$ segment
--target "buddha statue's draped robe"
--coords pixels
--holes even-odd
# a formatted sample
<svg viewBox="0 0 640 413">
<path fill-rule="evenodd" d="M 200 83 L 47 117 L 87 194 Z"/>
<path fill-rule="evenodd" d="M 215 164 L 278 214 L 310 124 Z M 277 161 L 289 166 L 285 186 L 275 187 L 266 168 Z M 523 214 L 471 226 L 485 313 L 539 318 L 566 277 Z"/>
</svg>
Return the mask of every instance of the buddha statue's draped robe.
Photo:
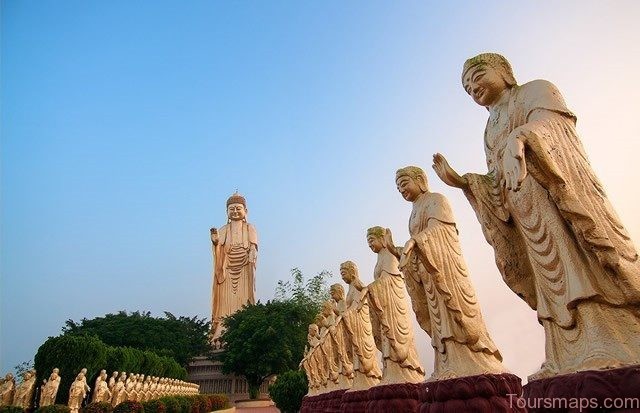
<svg viewBox="0 0 640 413">
<path fill-rule="evenodd" d="M 536 311 L 546 335 L 546 360 L 541 371 L 531 378 L 538 378 L 580 370 L 608 368 L 640 363 L 640 264 L 637 251 L 590 165 L 575 128 L 576 118 L 567 108 L 561 95 L 554 85 L 543 79 L 510 88 L 507 103 L 495 109 L 485 129 L 485 152 L 489 171 L 488 175 L 466 174 L 468 188 L 464 190 L 481 224 L 486 240 L 494 247 L 496 263 L 507 285 Z M 500 183 L 503 176 L 505 149 L 518 136 L 524 136 L 526 175 L 519 191 L 506 190 Z"/>
<path fill-rule="evenodd" d="M 384 247 L 379 253 L 374 272 L 374 282 L 368 286 L 368 295 L 370 302 L 373 333 L 377 345 L 382 354 L 384 367 L 382 380 L 379 384 L 406 383 L 417 383 L 423 381 L 425 372 L 419 361 L 415 346 L 415 340 L 405 286 L 404 277 L 398 268 L 398 259 Z"/>
</svg>

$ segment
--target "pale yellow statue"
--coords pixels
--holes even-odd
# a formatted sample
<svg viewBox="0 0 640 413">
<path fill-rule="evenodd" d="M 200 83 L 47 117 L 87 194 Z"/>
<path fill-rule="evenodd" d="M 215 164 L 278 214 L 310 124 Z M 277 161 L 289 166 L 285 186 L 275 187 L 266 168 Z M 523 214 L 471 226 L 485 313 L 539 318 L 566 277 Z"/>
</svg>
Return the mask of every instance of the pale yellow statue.
<svg viewBox="0 0 640 413">
<path fill-rule="evenodd" d="M 218 230 L 212 227 L 210 231 L 214 261 L 212 300 L 212 323 L 210 339 L 216 348 L 222 347 L 219 339 L 223 331 L 222 320 L 240 309 L 244 304 L 255 304 L 255 272 L 258 246 L 257 233 L 253 225 L 247 222 L 247 211 L 245 198 L 236 193 L 227 200 L 227 209 L 228 223 Z"/>
<path fill-rule="evenodd" d="M 112 371 L 112 376 L 109 378 L 108 385 L 109 390 L 112 392 L 116 385 L 119 373 L 118 371 L 114 371 L 113 373 Z"/>
<path fill-rule="evenodd" d="M 0 386 L 0 406 L 9 406 L 13 404 L 14 397 L 16 386 L 14 377 L 12 373 L 7 373 Z"/>
<path fill-rule="evenodd" d="M 488 110 L 489 116 L 484 135 L 488 173 L 483 175 L 471 173 L 461 176 L 452 169 L 441 154 L 434 155 L 434 168 L 444 183 L 462 189 L 475 211 L 487 240 L 494 248 L 497 265 L 507 285 L 535 310 L 544 329 L 546 341 L 546 360 L 539 372 L 529 378 L 533 379 L 590 369 L 602 369 L 640 363 L 640 264 L 637 251 L 622 223 L 615 212 L 589 163 L 575 127 L 576 117 L 567 107 L 558 89 L 547 81 L 537 80 L 518 86 L 507 59 L 497 54 L 485 53 L 468 60 L 463 67 L 462 84 L 475 102 Z"/>
<path fill-rule="evenodd" d="M 111 404 L 114 407 L 126 400 L 126 388 L 125 390 L 126 382 L 125 384 L 126 377 L 126 373 L 122 372 L 117 381 L 112 392 Z"/>
<path fill-rule="evenodd" d="M 97 379 L 95 383 L 93 401 L 96 402 L 110 402 L 112 395 L 109 389 L 107 380 L 108 376 L 105 370 L 102 370 L 99 375 L 99 379 Z"/>
<path fill-rule="evenodd" d="M 308 326 L 308 333 L 307 337 L 309 346 L 309 349 L 305 357 L 305 362 L 303 366 L 307 375 L 309 383 L 309 394 L 312 395 L 318 394 L 323 384 L 323 379 L 321 376 L 323 374 L 322 367 L 321 353 L 318 348 L 320 342 L 319 337 L 319 329 L 317 324 L 313 323 Z M 324 383 L 326 386 L 326 377 Z"/>
<path fill-rule="evenodd" d="M 377 254 L 377 260 L 374 272 L 374 281 L 368 287 L 368 292 L 373 330 L 373 334 L 378 348 L 382 352 L 383 360 L 383 375 L 380 384 L 409 383 L 418 383 L 423 381 L 425 372 L 419 361 L 416 349 L 411 313 L 408 303 L 404 277 L 400 271 L 396 248 L 393 244 L 390 230 L 377 226 L 367 229 L 367 242 L 372 251 Z"/>
<path fill-rule="evenodd" d="M 87 395 L 86 384 L 86 379 L 83 373 L 79 373 L 76 377 L 71 386 L 69 391 L 69 395 L 68 406 L 70 410 L 70 413 L 77 413 L 81 407 L 82 402 Z"/>
<path fill-rule="evenodd" d="M 396 185 L 403 198 L 414 205 L 409 220 L 410 238 L 403 249 L 401 266 L 406 277 L 407 287 L 419 324 L 431 338 L 431 344 L 435 352 L 434 371 L 430 379 L 437 380 L 483 374 L 497 374 L 507 372 L 501 363 L 502 357 L 487 331 L 465 261 L 462 255 L 455 219 L 447 199 L 442 194 L 430 192 L 426 175 L 421 168 L 409 166 L 396 171 Z"/>
<path fill-rule="evenodd" d="M 378 384 L 383 375 L 379 365 L 377 351 L 372 329 L 367 293 L 367 289 L 359 278 L 356 264 L 350 260 L 340 264 L 340 273 L 344 282 L 349 285 L 346 297 L 346 304 L 347 308 L 342 317 L 350 344 L 352 348 L 354 376 L 352 388 L 348 391 L 365 390 Z"/>
<path fill-rule="evenodd" d="M 59 369 L 55 367 L 50 375 L 48 380 L 42 389 L 40 396 L 40 407 L 42 407 L 55 404 L 55 401 L 59 387 L 61 379 L 59 375 Z"/>
<path fill-rule="evenodd" d="M 94 383 L 94 391 L 91 398 L 91 402 L 95 402 L 96 400 L 98 387 L 101 381 L 106 379 L 106 377 L 103 380 L 103 373 L 106 375 L 106 370 L 101 370 L 101 371 L 98 375 Z"/>
<path fill-rule="evenodd" d="M 23 373 L 23 380 L 16 388 L 13 404 L 14 406 L 18 406 L 24 409 L 30 408 L 32 402 L 36 384 L 36 374 L 35 370 L 29 370 Z"/>
<path fill-rule="evenodd" d="M 325 391 L 330 391 L 337 390 L 341 388 L 340 378 L 339 351 L 333 338 L 335 331 L 335 315 L 333 311 L 333 306 L 330 300 L 323 304 L 321 315 L 318 324 L 320 328 L 320 344 L 319 346 L 325 366 L 325 374 L 328 374 L 326 387 Z"/>
<path fill-rule="evenodd" d="M 344 321 L 343 316 L 347 309 L 345 293 L 343 286 L 339 284 L 333 284 L 330 288 L 330 295 L 332 299 L 332 308 L 336 322 L 335 323 L 335 328 L 332 334 L 338 357 L 338 361 L 340 374 L 339 380 L 340 384 L 340 388 L 352 388 L 354 375 L 353 364 L 353 350 L 348 337 L 348 332 Z"/>
</svg>

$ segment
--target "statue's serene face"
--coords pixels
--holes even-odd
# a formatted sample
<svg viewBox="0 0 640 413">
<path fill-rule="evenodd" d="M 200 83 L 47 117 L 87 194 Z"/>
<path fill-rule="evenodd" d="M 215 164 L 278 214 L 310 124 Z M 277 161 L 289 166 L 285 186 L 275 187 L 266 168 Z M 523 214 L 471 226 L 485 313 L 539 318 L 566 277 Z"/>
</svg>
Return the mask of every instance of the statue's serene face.
<svg viewBox="0 0 640 413">
<path fill-rule="evenodd" d="M 347 268 L 342 267 L 341 269 L 340 267 L 340 273 L 342 278 L 345 283 L 350 284 L 353 282 L 354 278 L 355 278 L 351 271 Z"/>
<path fill-rule="evenodd" d="M 246 215 L 246 211 L 245 206 L 239 203 L 233 203 L 235 204 L 230 204 L 227 209 L 228 218 L 233 221 L 236 221 L 245 219 Z"/>
<path fill-rule="evenodd" d="M 368 237 L 367 235 L 367 241 L 368 245 L 373 252 L 376 253 L 380 252 L 383 248 L 383 244 L 381 239 L 380 238 L 373 235 L 369 235 Z"/>
<path fill-rule="evenodd" d="M 411 202 L 415 201 L 422 192 L 422 191 L 416 180 L 406 175 L 403 175 L 398 178 L 396 182 L 398 190 L 405 200 Z"/>
<path fill-rule="evenodd" d="M 480 64 L 470 68 L 463 76 L 463 86 L 465 90 L 478 105 L 488 107 L 498 102 L 501 95 L 508 86 L 501 74 L 489 65 Z"/>
</svg>

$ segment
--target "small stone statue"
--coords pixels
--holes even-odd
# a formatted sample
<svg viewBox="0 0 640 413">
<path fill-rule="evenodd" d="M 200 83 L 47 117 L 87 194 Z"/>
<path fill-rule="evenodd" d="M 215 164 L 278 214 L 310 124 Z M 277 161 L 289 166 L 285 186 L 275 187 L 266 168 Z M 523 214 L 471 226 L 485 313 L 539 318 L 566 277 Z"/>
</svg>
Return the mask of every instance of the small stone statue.
<svg viewBox="0 0 640 413">
<path fill-rule="evenodd" d="M 460 247 L 455 220 L 447 199 L 443 195 L 429 191 L 426 174 L 418 167 L 410 166 L 398 170 L 396 174 L 396 186 L 406 201 L 413 202 L 413 208 L 409 221 L 410 240 L 405 244 L 402 255 L 402 268 L 407 277 L 407 286 L 419 324 L 429 334 L 435 353 L 433 380 L 437 380 L 484 374 L 498 374 L 506 372 L 501 362 L 502 358 L 497 348 L 491 339 L 485 325 Z"/>
<path fill-rule="evenodd" d="M 36 384 L 36 370 L 29 370 L 23 373 L 23 380 L 16 388 L 13 404 L 15 406 L 21 407 L 26 410 L 26 409 L 30 409 Z"/>
<path fill-rule="evenodd" d="M 40 407 L 42 407 L 55 404 L 55 401 L 59 387 L 61 379 L 59 375 L 59 368 L 54 368 L 48 380 L 44 386 L 41 392 L 40 399 Z"/>
<path fill-rule="evenodd" d="M 70 413 L 77 413 L 81 407 L 83 401 L 87 394 L 86 376 L 82 372 L 77 375 L 70 388 L 69 393 L 68 407 L 70 408 Z"/>
<path fill-rule="evenodd" d="M 373 330 L 373 334 L 378 348 L 382 353 L 384 366 L 382 379 L 379 384 L 408 383 L 418 383 L 423 381 L 425 372 L 419 361 L 416 349 L 412 322 L 409 309 L 404 278 L 398 267 L 398 261 L 396 248 L 393 244 L 390 230 L 377 226 L 367 229 L 367 242 L 372 251 L 377 254 L 377 261 L 374 271 L 374 282 L 368 286 L 368 292 Z"/>
<path fill-rule="evenodd" d="M 507 285 L 536 311 L 545 332 L 546 359 L 540 371 L 530 377 L 530 381 L 555 375 L 640 364 L 640 262 L 637 251 L 624 226 L 614 210 L 589 162 L 575 127 L 576 117 L 567 107 L 558 89 L 548 81 L 537 80 L 518 86 L 510 65 L 503 56 L 493 53 L 484 53 L 467 60 L 463 67 L 462 84 L 474 101 L 488 110 L 489 116 L 484 135 L 485 151 L 488 173 L 459 175 L 440 154 L 434 155 L 434 169 L 445 184 L 463 189 L 480 222 L 486 239 L 494 249 L 496 263 Z"/>
<path fill-rule="evenodd" d="M 365 390 L 378 384 L 383 375 L 379 365 L 376 350 L 376 346 L 373 335 L 367 293 L 367 289 L 359 278 L 356 264 L 351 261 L 346 261 L 340 265 L 340 271 L 343 281 L 349 285 L 346 298 L 347 309 L 344 313 L 342 318 L 345 323 L 345 327 L 349 341 L 352 347 L 354 375 L 353 385 L 350 391 Z"/>
<path fill-rule="evenodd" d="M 110 402 L 112 395 L 107 383 L 107 375 L 106 370 L 101 370 L 100 374 L 98 378 L 95 383 L 93 401 L 96 402 Z"/>
<path fill-rule="evenodd" d="M 7 373 L 5 377 L 0 385 L 0 406 L 9 406 L 13 404 L 14 397 L 15 391 L 16 386 L 14 377 L 12 373 Z"/>
<path fill-rule="evenodd" d="M 106 374 L 106 370 L 101 370 L 96 379 L 94 383 L 94 391 L 91 398 L 91 402 L 94 402 L 98 400 L 96 398 L 98 393 L 98 388 L 100 384 L 100 382 L 106 379 L 106 376 L 103 380 L 103 372 L 105 376 Z"/>
<path fill-rule="evenodd" d="M 347 309 L 344 287 L 339 284 L 333 284 L 330 288 L 330 295 L 332 299 L 332 307 L 336 321 L 333 335 L 333 339 L 337 350 L 340 376 L 339 378 L 340 386 L 338 387 L 347 389 L 352 386 L 354 374 L 353 367 L 353 350 L 348 337 L 348 334 L 344 320 L 342 318 Z"/>
<path fill-rule="evenodd" d="M 246 221 L 247 211 L 245 198 L 236 192 L 227 201 L 227 209 L 228 223 L 219 229 L 211 228 L 210 233 L 214 259 L 214 269 L 212 299 L 212 323 L 210 339 L 215 348 L 222 347 L 219 339 L 223 331 L 222 319 L 237 312 L 244 304 L 255 304 L 255 272 L 258 246 L 257 233 L 253 225 Z"/>
</svg>

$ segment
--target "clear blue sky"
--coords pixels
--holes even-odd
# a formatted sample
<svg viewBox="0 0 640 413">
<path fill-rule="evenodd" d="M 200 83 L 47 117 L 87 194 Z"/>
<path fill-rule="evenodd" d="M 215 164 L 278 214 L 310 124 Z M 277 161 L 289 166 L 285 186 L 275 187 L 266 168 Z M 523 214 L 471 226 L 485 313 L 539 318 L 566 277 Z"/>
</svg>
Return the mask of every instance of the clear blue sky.
<svg viewBox="0 0 640 413">
<path fill-rule="evenodd" d="M 1 1 L 1 268 L 0 372 L 32 358 L 45 337 L 59 334 L 65 319 L 90 318 L 125 309 L 210 317 L 211 273 L 209 227 L 225 224 L 225 200 L 236 188 L 248 198 L 249 220 L 257 226 L 260 240 L 257 289 L 263 301 L 272 297 L 277 280 L 287 278 L 290 268 L 299 267 L 308 275 L 327 269 L 337 275 L 340 262 L 351 258 L 360 265 L 362 279 L 372 281 L 373 255 L 366 246 L 365 229 L 376 224 L 391 227 L 398 245 L 406 241 L 409 206 L 395 191 L 394 174 L 397 168 L 413 163 L 427 169 L 433 188 L 449 196 L 459 221 L 463 246 L 490 330 L 511 369 L 523 377 L 535 371 L 543 357 L 542 333 L 533 314 L 503 283 L 465 197 L 440 183 L 430 169 L 432 153 L 443 152 L 461 172 L 485 170 L 481 137 L 487 113 L 466 97 L 459 80 L 463 60 L 482 51 L 498 51 L 510 58 L 520 83 L 543 77 L 556 83 L 578 116 L 580 130 L 591 159 L 634 239 L 640 238 L 635 185 L 640 179 L 635 156 L 640 150 L 637 116 L 640 88 L 636 79 L 640 60 L 640 3 L 633 1 L 522 2 L 371 2 L 55 1 Z M 432 351 L 423 332 L 418 334 L 420 352 L 428 372 L 432 372 Z"/>
</svg>

